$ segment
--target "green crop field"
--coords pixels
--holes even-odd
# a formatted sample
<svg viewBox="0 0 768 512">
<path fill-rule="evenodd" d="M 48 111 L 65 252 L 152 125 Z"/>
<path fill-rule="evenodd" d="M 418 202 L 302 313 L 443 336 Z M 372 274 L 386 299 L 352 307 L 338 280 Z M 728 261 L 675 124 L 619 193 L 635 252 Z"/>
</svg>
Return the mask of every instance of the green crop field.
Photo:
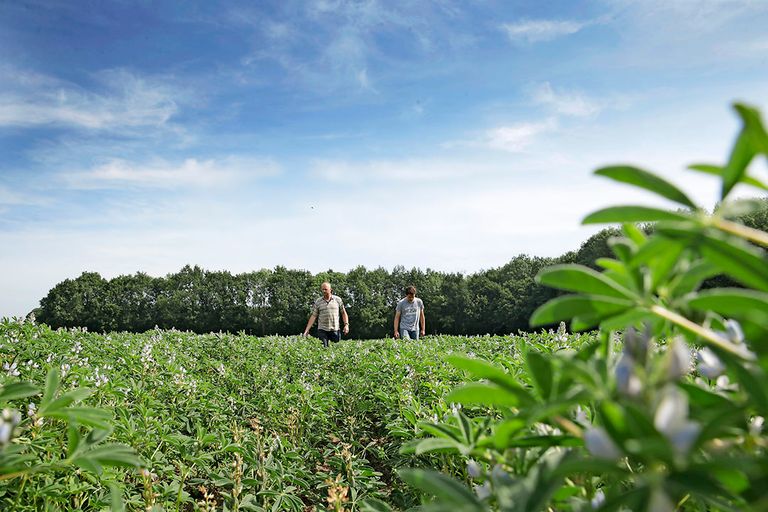
<svg viewBox="0 0 768 512">
<path fill-rule="evenodd" d="M 764 432 L 768 400 L 768 233 L 736 222 L 740 215 L 759 212 L 765 200 L 726 200 L 737 183 L 768 191 L 768 184 L 746 173 L 751 159 L 768 156 L 768 134 L 756 109 L 736 104 L 743 123 L 727 165 L 696 164 L 690 168 L 722 178 L 721 205 L 711 214 L 671 183 L 647 171 L 626 165 L 601 168 L 596 174 L 655 193 L 686 208 L 673 211 L 634 205 L 611 207 L 589 214 L 584 223 L 622 223 L 621 234 L 608 240 L 614 257 L 595 260 L 601 271 L 580 264 L 559 264 L 538 271 L 536 283 L 571 292 L 551 299 L 530 314 L 530 326 L 561 325 L 557 332 L 485 337 L 428 336 L 416 342 L 385 340 L 346 341 L 324 349 L 315 339 L 192 333 L 157 329 L 140 334 L 93 334 L 81 329 L 57 330 L 25 320 L 0 321 L 0 510 L 290 510 L 463 512 L 508 511 L 768 511 L 768 437 Z M 592 334 L 567 334 L 565 320 L 575 332 L 599 329 Z M 647 231 L 637 223 L 655 222 Z"/>
<path fill-rule="evenodd" d="M 50 368 L 60 369 L 62 391 L 89 387 L 93 392 L 82 404 L 112 410 L 114 430 L 106 442 L 121 442 L 137 450 L 143 468 L 105 469 L 101 481 L 84 472 L 30 476 L 22 489 L 15 481 L 0 482 L 0 509 L 39 510 L 46 504 L 65 509 L 97 509 L 110 506 L 109 480 L 121 483 L 127 509 L 190 510 L 196 509 L 289 510 L 324 509 L 336 495 L 341 507 L 356 510 L 363 499 L 375 496 L 399 508 L 418 504 L 417 493 L 396 476 L 396 468 L 423 465 L 428 456 L 461 475 L 465 468 L 459 457 L 400 455 L 401 444 L 417 436 L 417 422 L 445 420 L 458 406 L 445 402 L 445 395 L 466 378 L 464 373 L 446 362 L 446 355 L 463 353 L 499 362 L 513 373 L 520 373 L 521 350 L 525 345 L 549 351 L 581 344 L 590 337 L 549 334 L 501 337 L 427 337 L 417 342 L 386 340 L 344 341 L 325 350 L 315 338 L 285 337 L 258 338 L 225 334 L 196 335 L 173 330 L 101 335 L 78 330 L 51 330 L 45 326 L 7 321 L 0 326 L 0 356 L 5 367 L 4 381 L 22 380 L 42 385 Z M 65 457 L 68 440 L 64 421 L 46 419 L 30 428 L 23 442 L 30 446 L 37 463 L 50 464 Z M 39 396 L 15 403 L 16 410 L 27 411 L 30 403 L 39 405 Z"/>
</svg>

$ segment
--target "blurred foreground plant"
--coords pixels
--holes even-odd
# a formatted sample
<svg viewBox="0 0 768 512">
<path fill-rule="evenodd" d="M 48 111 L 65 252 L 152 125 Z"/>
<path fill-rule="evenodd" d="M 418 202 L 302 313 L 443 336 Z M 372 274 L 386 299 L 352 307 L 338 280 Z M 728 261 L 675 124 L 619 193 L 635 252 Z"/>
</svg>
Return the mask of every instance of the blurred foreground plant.
<svg viewBox="0 0 768 512">
<path fill-rule="evenodd" d="M 595 173 L 655 193 L 681 206 L 675 211 L 639 206 L 616 206 L 586 216 L 583 223 L 623 223 L 623 236 L 609 241 L 615 257 L 596 260 L 602 273 L 580 265 L 557 265 L 538 273 L 539 283 L 575 293 L 554 299 L 533 312 L 531 324 L 536 327 L 570 319 L 572 330 L 600 329 L 599 341 L 577 351 L 562 351 L 550 354 L 527 350 L 525 375 L 515 377 L 503 368 L 472 358 L 452 357 L 453 364 L 480 380 L 454 390 L 448 399 L 474 408 L 471 415 L 458 410 L 452 422 L 420 424 L 422 431 L 433 436 L 404 445 L 404 453 L 454 453 L 466 458 L 466 469 L 460 481 L 430 469 L 401 470 L 402 479 L 437 499 L 426 504 L 426 510 L 624 510 L 658 512 L 678 510 L 768 510 L 768 444 L 762 428 L 768 409 L 768 302 L 768 233 L 737 224 L 733 219 L 751 211 L 757 202 L 728 199 L 738 183 L 768 190 L 767 185 L 748 173 L 748 166 L 757 156 L 768 156 L 768 135 L 757 111 L 745 105 L 734 106 L 743 124 L 725 166 L 693 165 L 691 169 L 720 177 L 722 202 L 712 215 L 669 181 L 643 170 L 626 165 L 601 168 Z M 729 276 L 744 288 L 701 289 L 705 280 L 718 275 Z M 647 235 L 635 223 L 655 223 Z M 370 510 L 385 510 L 385 504 L 371 503 Z"/>
</svg>

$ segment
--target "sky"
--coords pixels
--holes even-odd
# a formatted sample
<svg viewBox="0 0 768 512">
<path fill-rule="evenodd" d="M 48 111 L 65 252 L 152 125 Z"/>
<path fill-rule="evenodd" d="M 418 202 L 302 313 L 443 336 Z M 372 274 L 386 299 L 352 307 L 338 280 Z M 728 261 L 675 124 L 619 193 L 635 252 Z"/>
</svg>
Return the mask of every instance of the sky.
<svg viewBox="0 0 768 512">
<path fill-rule="evenodd" d="M 739 125 L 730 105 L 738 100 L 768 110 L 768 2 L 757 0 L 598 0 L 526 1 L 460 0 L 94 1 L 0 0 L 0 317 L 27 315 L 56 283 L 92 270 L 107 278 L 141 271 L 160 277 L 189 265 L 238 273 L 280 266 L 313 271 L 403 266 L 466 273 L 501 266 L 517 255 L 558 256 L 575 249 L 603 226 L 581 226 L 581 218 L 600 207 L 621 204 L 664 205 L 652 196 L 592 175 L 597 167 L 625 162 L 656 172 L 682 187 L 705 208 L 717 201 L 715 180 L 685 169 L 690 163 L 724 163 Z M 758 162 L 754 175 L 765 175 L 765 162 Z"/>
</svg>

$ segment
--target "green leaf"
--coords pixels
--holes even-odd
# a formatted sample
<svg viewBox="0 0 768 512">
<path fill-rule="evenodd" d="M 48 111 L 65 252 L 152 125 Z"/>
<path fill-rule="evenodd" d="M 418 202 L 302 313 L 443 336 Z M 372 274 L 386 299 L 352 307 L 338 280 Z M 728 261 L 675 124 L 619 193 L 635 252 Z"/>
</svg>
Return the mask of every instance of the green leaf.
<svg viewBox="0 0 768 512">
<path fill-rule="evenodd" d="M 702 311 L 712 311 L 729 318 L 739 318 L 757 316 L 763 318 L 768 317 L 768 293 L 752 290 L 733 288 L 722 288 L 701 291 L 687 301 L 688 306 L 694 309 Z"/>
<path fill-rule="evenodd" d="M 58 388 L 60 380 L 60 376 L 58 368 L 54 367 L 49 370 L 46 377 L 46 383 L 43 396 L 41 402 L 40 407 L 43 407 L 52 401 Z"/>
<path fill-rule="evenodd" d="M 476 497 L 469 489 L 459 482 L 440 473 L 434 471 L 415 469 L 402 469 L 397 472 L 401 478 L 409 484 L 429 494 L 437 497 L 443 501 L 463 508 L 463 510 L 474 510 L 481 511 L 485 509 Z"/>
<path fill-rule="evenodd" d="M 676 240 L 663 237 L 652 237 L 640 248 L 634 256 L 632 262 L 634 266 L 645 264 L 650 271 L 651 279 L 651 286 L 654 291 L 667 278 L 679 262 L 685 250 L 685 245 Z"/>
<path fill-rule="evenodd" d="M 601 330 L 611 331 L 612 330 L 623 330 L 631 326 L 638 327 L 643 324 L 656 318 L 654 314 L 645 309 L 636 308 L 618 315 L 611 316 L 602 320 L 599 325 Z"/>
<path fill-rule="evenodd" d="M 111 420 L 114 418 L 110 410 L 85 407 L 68 407 L 65 412 L 70 421 L 76 422 L 79 424 L 93 427 L 99 429 L 111 430 Z"/>
<path fill-rule="evenodd" d="M 637 224 L 631 223 L 624 223 L 622 226 L 622 230 L 627 237 L 629 239 L 639 246 L 643 244 L 647 239 L 647 237 L 643 231 L 639 228 Z"/>
<path fill-rule="evenodd" d="M 626 273 L 626 266 L 621 261 L 611 258 L 607 258 L 603 257 L 595 260 L 595 263 L 604 269 L 612 271 L 618 273 Z"/>
<path fill-rule="evenodd" d="M 544 435 L 540 436 L 536 436 L 518 437 L 510 439 L 507 443 L 507 447 L 538 447 L 545 448 L 557 446 L 574 447 L 583 446 L 583 442 L 581 438 L 568 435 Z"/>
<path fill-rule="evenodd" d="M 695 262 L 683 273 L 675 277 L 670 283 L 668 289 L 673 296 L 681 296 L 698 289 L 703 281 L 720 274 L 718 267 L 709 262 L 701 260 Z"/>
<path fill-rule="evenodd" d="M 421 455 L 426 453 L 439 452 L 447 452 L 458 453 L 460 444 L 452 440 L 443 438 L 429 438 L 420 441 L 416 446 L 414 453 L 417 455 Z"/>
<path fill-rule="evenodd" d="M 708 236 L 703 239 L 703 244 L 700 249 L 703 256 L 716 265 L 725 273 L 739 281 L 747 287 L 768 291 L 768 260 L 764 257 L 764 253 L 741 241 L 727 241 L 712 236 Z"/>
<path fill-rule="evenodd" d="M 449 402 L 455 402 L 467 405 L 473 404 L 490 406 L 505 407 L 515 407 L 521 405 L 521 397 L 524 397 L 523 403 L 532 403 L 533 399 L 521 388 L 512 392 L 508 389 L 502 388 L 493 384 L 477 383 L 468 383 L 451 391 L 445 399 Z"/>
<path fill-rule="evenodd" d="M 512 376 L 501 369 L 481 359 L 465 357 L 466 356 L 451 355 L 445 359 L 457 368 L 467 371 L 475 377 L 481 379 L 486 379 L 494 383 L 517 396 L 521 404 L 526 405 L 536 401 L 521 384 Z"/>
<path fill-rule="evenodd" d="M 733 106 L 744 122 L 744 127 L 750 141 L 756 152 L 761 153 L 768 156 L 768 134 L 762 121 L 760 113 L 758 109 L 742 103 L 737 103 Z"/>
<path fill-rule="evenodd" d="M 517 433 L 521 432 L 527 425 L 527 422 L 521 418 L 515 418 L 506 420 L 496 425 L 493 437 L 494 443 L 498 450 L 503 450 L 509 447 L 511 441 Z"/>
<path fill-rule="evenodd" d="M 625 264 L 627 264 L 631 262 L 637 250 L 636 245 L 629 239 L 621 237 L 613 237 L 608 239 L 608 245 L 619 260 Z"/>
<path fill-rule="evenodd" d="M 712 469 L 715 478 L 727 489 L 733 494 L 737 495 L 749 488 L 750 484 L 749 479 L 743 471 L 727 468 L 719 468 L 715 465 Z"/>
<path fill-rule="evenodd" d="M 392 510 L 388 504 L 378 499 L 374 498 L 367 498 L 360 504 L 360 512 L 392 512 Z"/>
<path fill-rule="evenodd" d="M 67 457 L 70 458 L 74 455 L 80 445 L 81 437 L 78 426 L 75 424 L 68 424 L 68 436 Z"/>
<path fill-rule="evenodd" d="M 741 180 L 745 173 L 748 166 L 755 154 L 754 148 L 750 142 L 749 137 L 744 128 L 736 139 L 730 155 L 729 160 L 723 170 L 722 178 L 721 199 L 725 199 L 736 184 Z"/>
<path fill-rule="evenodd" d="M 697 246 L 702 255 L 722 272 L 729 275 L 749 288 L 754 288 L 764 291 L 768 291 L 768 261 L 764 256 L 764 251 L 754 247 L 736 238 L 728 237 L 716 232 L 697 233 L 669 226 L 658 225 L 657 232 L 664 236 L 684 241 L 690 245 Z"/>
<path fill-rule="evenodd" d="M 5 402 L 13 400 L 25 398 L 39 394 L 40 392 L 39 388 L 28 382 L 17 382 L 3 385 L 0 389 L 0 402 Z"/>
<path fill-rule="evenodd" d="M 141 466 L 141 461 L 138 457 L 133 449 L 123 444 L 110 444 L 91 449 L 77 457 L 73 461 L 77 466 L 97 474 L 101 474 L 104 466 L 137 467 Z"/>
<path fill-rule="evenodd" d="M 418 425 L 419 429 L 436 437 L 448 439 L 454 441 L 458 444 L 462 444 L 461 434 L 458 428 L 440 423 L 434 423 L 420 422 Z"/>
<path fill-rule="evenodd" d="M 110 488 L 111 504 L 111 512 L 125 512 L 125 507 L 123 499 L 123 490 L 118 484 L 114 483 L 110 483 L 109 488 Z"/>
<path fill-rule="evenodd" d="M 621 313 L 634 305 L 631 301 L 607 297 L 600 297 L 580 295 L 571 295 L 555 298 L 536 309 L 529 320 L 532 327 L 553 324 L 562 320 L 585 315 L 598 315 L 609 316 Z"/>
<path fill-rule="evenodd" d="M 605 167 L 595 171 L 596 175 L 610 178 L 616 181 L 630 184 L 648 190 L 666 198 L 691 208 L 695 210 L 696 206 L 687 195 L 674 185 L 663 179 L 651 173 L 632 166 L 624 165 L 618 166 Z"/>
<path fill-rule="evenodd" d="M 690 404 L 693 406 L 715 410 L 726 408 L 732 408 L 733 406 L 728 399 L 716 393 L 714 393 L 694 384 L 684 383 L 679 383 L 678 386 L 687 393 Z"/>
<path fill-rule="evenodd" d="M 57 413 L 74 403 L 78 402 L 86 398 L 92 394 L 92 390 L 85 388 L 77 388 L 66 393 L 54 400 L 41 405 L 38 413 L 42 416 L 50 416 L 55 413 Z"/>
<path fill-rule="evenodd" d="M 525 355 L 526 362 L 528 370 L 533 379 L 534 383 L 541 398 L 546 401 L 551 397 L 552 391 L 554 374 L 552 362 L 549 358 L 535 351 L 529 350 Z"/>
<path fill-rule="evenodd" d="M 689 169 L 713 175 L 722 176 L 724 167 L 706 164 L 696 164 L 688 167 Z M 744 174 L 741 179 L 741 182 L 764 190 L 768 190 L 768 185 L 755 178 Z"/>
<path fill-rule="evenodd" d="M 554 288 L 596 295 L 600 295 L 623 298 L 633 298 L 633 293 L 621 285 L 588 267 L 575 264 L 563 264 L 548 267 L 540 271 L 535 278 L 537 282 Z"/>
<path fill-rule="evenodd" d="M 640 206 L 616 206 L 599 210 L 590 214 L 582 220 L 582 224 L 618 223 L 633 222 L 679 221 L 685 221 L 690 220 L 689 216 L 678 213 L 656 208 Z"/>
<path fill-rule="evenodd" d="M 461 412 L 457 413 L 459 425 L 464 438 L 463 440 L 465 444 L 469 445 L 473 445 L 475 441 L 474 429 L 468 417 Z"/>
</svg>

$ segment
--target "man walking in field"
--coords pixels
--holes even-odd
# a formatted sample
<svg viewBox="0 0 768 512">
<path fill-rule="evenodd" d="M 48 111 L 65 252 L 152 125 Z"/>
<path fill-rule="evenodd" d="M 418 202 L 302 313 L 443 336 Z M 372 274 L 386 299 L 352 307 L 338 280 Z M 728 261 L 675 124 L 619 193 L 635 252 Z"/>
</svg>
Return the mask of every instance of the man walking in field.
<svg viewBox="0 0 768 512">
<path fill-rule="evenodd" d="M 425 322 L 424 305 L 421 299 L 415 297 L 417 289 L 413 286 L 408 286 L 405 291 L 406 297 L 402 299 L 397 303 L 394 321 L 394 337 L 397 338 L 418 340 L 419 332 L 423 337 L 425 334 Z"/>
<path fill-rule="evenodd" d="M 346 335 L 349 331 L 349 321 L 348 316 L 341 298 L 332 294 L 331 284 L 327 282 L 323 282 L 321 286 L 322 296 L 315 301 L 312 308 L 312 312 L 302 336 L 307 336 L 316 319 L 318 320 L 317 336 L 323 343 L 323 347 L 329 347 L 329 341 L 337 342 L 340 341 L 341 333 L 339 321 L 339 313 L 343 321 L 343 333 Z"/>
</svg>

